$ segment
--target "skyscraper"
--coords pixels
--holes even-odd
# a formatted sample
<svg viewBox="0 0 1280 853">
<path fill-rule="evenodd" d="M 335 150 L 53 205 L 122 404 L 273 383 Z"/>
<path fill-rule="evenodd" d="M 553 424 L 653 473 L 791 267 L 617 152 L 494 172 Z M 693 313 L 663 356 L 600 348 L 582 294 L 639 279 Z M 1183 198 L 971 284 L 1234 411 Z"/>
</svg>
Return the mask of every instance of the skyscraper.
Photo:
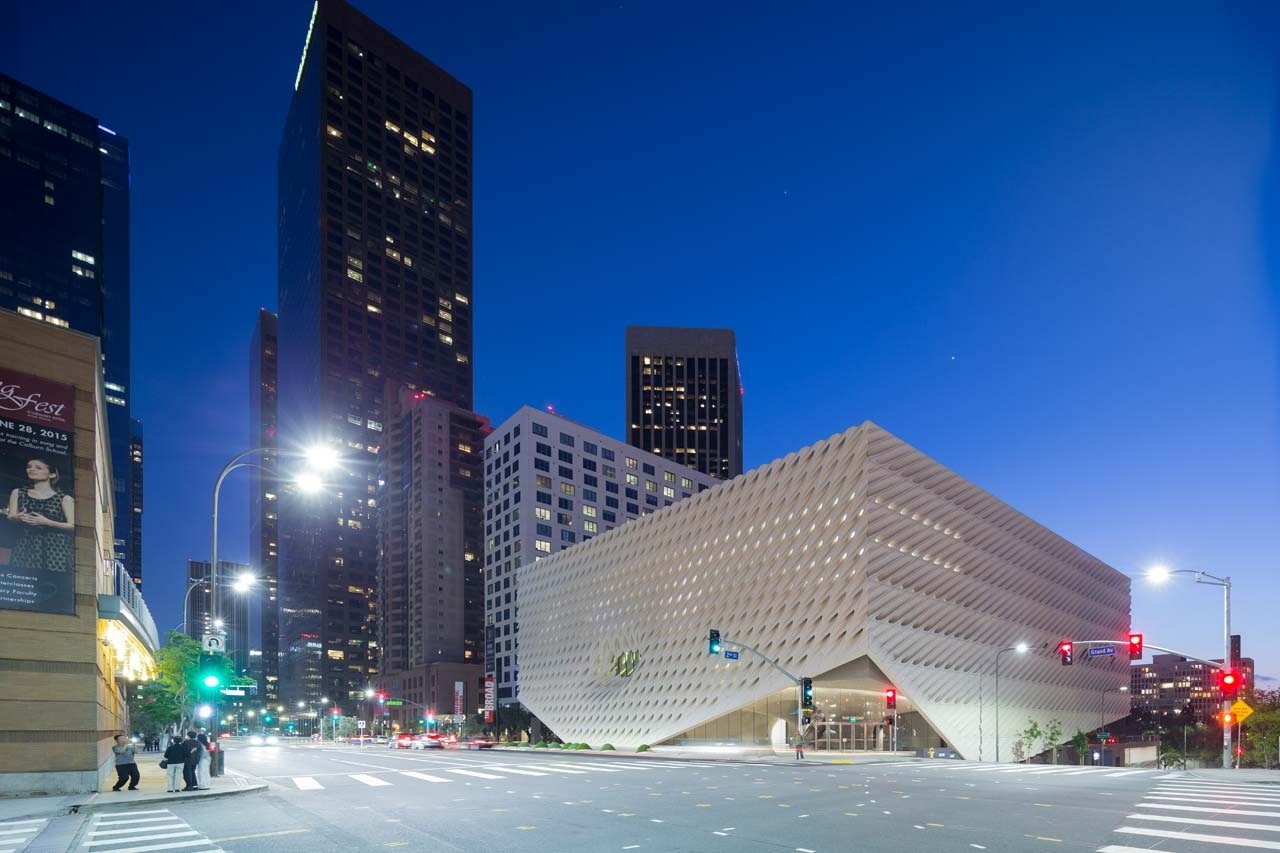
<svg viewBox="0 0 1280 853">
<path fill-rule="evenodd" d="M 142 518 L 144 494 L 143 468 L 144 462 L 144 434 L 141 420 L 133 419 L 130 424 L 129 450 L 130 472 L 129 486 L 130 490 L 129 510 L 132 523 L 128 533 L 130 538 L 128 570 L 136 585 L 141 589 L 142 581 L 141 571 L 142 561 Z"/>
<path fill-rule="evenodd" d="M 504 706 L 519 699 L 519 587 L 537 575 L 536 561 L 718 485 L 716 478 L 625 444 L 564 417 L 523 406 L 492 432 L 484 442 L 485 531 L 485 673 L 494 678 L 497 701 Z"/>
<path fill-rule="evenodd" d="M 227 639 L 227 653 L 233 660 L 237 675 L 247 675 L 250 670 L 250 609 L 251 597 L 254 593 L 252 584 L 243 590 L 232 591 L 224 587 L 245 574 L 252 574 L 251 567 L 242 563 L 218 560 L 219 604 L 219 618 L 223 623 L 221 629 Z M 192 588 L 185 601 L 184 624 L 187 635 L 199 642 L 204 634 L 216 633 L 210 608 L 209 561 L 187 560 L 187 583 L 190 588 L 199 581 L 199 585 Z"/>
<path fill-rule="evenodd" d="M 626 331 L 626 434 L 630 444 L 721 479 L 730 479 L 742 473 L 742 436 L 743 394 L 733 330 L 654 327 L 628 327 Z"/>
<path fill-rule="evenodd" d="M 258 576 L 256 620 L 259 627 L 260 673 L 259 694 L 267 701 L 278 700 L 279 609 L 278 604 L 278 483 L 269 470 L 255 467 L 250 469 L 250 558 Z M 263 307 L 259 313 L 250 345 L 250 433 L 252 446 L 267 449 L 262 458 L 263 466 L 273 470 L 278 463 L 275 452 L 277 429 L 277 384 L 278 364 L 277 315 Z"/>
<path fill-rule="evenodd" d="M 131 501 L 130 333 L 129 142 L 91 116 L 0 73 L 0 185 L 5 189 L 0 208 L 0 307 L 31 318 L 101 337 L 115 508 L 115 557 L 123 562 L 131 577 L 141 583 L 141 553 L 132 554 L 132 542 L 141 542 L 141 511 L 135 513 Z"/>
<path fill-rule="evenodd" d="M 281 695 L 285 700 L 359 697 L 376 669 L 376 455 L 382 442 L 387 380 L 470 410 L 472 402 L 471 90 L 341 0 L 320 0 L 314 6 L 279 152 L 279 445 L 281 452 L 324 439 L 345 453 L 343 468 L 318 499 L 280 489 L 280 539 Z"/>
<path fill-rule="evenodd" d="M 450 686 L 463 681 L 463 713 L 476 707 L 481 696 L 484 606 L 483 583 L 483 446 L 490 429 L 487 419 L 421 392 L 388 385 L 385 393 L 389 403 L 381 449 L 377 523 L 378 535 L 378 687 L 392 695 L 427 707 L 438 714 L 455 713 Z M 409 717 L 394 720 L 407 726 Z M 445 707 L 433 706 L 445 699 Z"/>
</svg>

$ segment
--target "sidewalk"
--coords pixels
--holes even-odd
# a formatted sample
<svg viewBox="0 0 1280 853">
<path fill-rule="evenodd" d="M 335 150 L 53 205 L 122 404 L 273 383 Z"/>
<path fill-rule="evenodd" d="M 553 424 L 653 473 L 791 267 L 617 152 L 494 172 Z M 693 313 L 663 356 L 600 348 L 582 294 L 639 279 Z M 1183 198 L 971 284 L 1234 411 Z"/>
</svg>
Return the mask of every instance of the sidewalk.
<svg viewBox="0 0 1280 853">
<path fill-rule="evenodd" d="M 144 753 L 139 756 L 140 780 L 138 790 L 131 792 L 126 787 L 117 792 L 111 790 L 114 780 L 114 770 L 107 784 L 97 793 L 66 795 L 44 795 L 0 797 L 0 821 L 90 813 L 102 809 L 174 803 L 200 799 L 224 797 L 266 791 L 268 785 L 233 769 L 226 775 L 211 778 L 210 790 L 178 793 L 166 793 L 167 774 L 158 767 L 160 753 Z"/>
</svg>

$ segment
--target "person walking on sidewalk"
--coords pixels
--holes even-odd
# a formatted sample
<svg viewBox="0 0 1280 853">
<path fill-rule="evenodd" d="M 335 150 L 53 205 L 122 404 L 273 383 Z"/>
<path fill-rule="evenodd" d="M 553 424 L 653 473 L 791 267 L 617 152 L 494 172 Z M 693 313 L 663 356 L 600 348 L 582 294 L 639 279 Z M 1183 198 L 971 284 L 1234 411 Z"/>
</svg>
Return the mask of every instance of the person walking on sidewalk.
<svg viewBox="0 0 1280 853">
<path fill-rule="evenodd" d="M 203 732 L 197 737 L 202 748 L 200 754 L 196 772 L 197 788 L 201 790 L 206 790 L 210 788 L 211 767 L 212 756 L 209 737 Z"/>
<path fill-rule="evenodd" d="M 180 779 L 182 781 L 186 755 L 182 741 L 175 740 L 165 749 L 164 758 L 166 763 L 167 785 L 166 792 L 178 792 Z"/>
<path fill-rule="evenodd" d="M 181 744 L 184 756 L 183 769 L 184 786 L 181 791 L 192 791 L 198 788 L 196 775 L 201 753 L 204 749 L 197 738 L 196 730 L 189 730 L 186 739 Z"/>
<path fill-rule="evenodd" d="M 135 748 L 126 735 L 121 734 L 116 736 L 112 751 L 115 756 L 115 766 L 117 774 L 117 782 L 112 791 L 120 791 L 127 781 L 129 790 L 136 790 L 140 779 L 140 773 L 136 763 Z"/>
</svg>

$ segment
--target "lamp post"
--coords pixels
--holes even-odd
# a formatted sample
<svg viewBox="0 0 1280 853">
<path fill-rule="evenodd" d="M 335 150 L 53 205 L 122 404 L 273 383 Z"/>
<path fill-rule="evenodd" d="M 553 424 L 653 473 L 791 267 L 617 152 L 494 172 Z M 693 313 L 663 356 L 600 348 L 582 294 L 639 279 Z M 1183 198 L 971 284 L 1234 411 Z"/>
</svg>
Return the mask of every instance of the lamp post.
<svg viewBox="0 0 1280 853">
<path fill-rule="evenodd" d="M 1029 646 L 1025 643 L 1019 643 L 1014 646 L 999 650 L 995 656 L 995 695 L 994 699 L 995 709 L 995 762 L 999 763 L 999 746 L 1000 742 L 999 723 L 999 671 L 1000 655 L 1012 651 L 1021 654 L 1026 653 Z"/>
<path fill-rule="evenodd" d="M 203 577 L 192 582 L 184 594 L 183 609 L 184 618 L 180 625 L 183 634 L 189 634 L 189 599 L 192 592 L 197 588 L 209 582 L 209 577 Z M 232 583 L 223 585 L 231 587 L 234 592 L 245 593 L 249 591 L 257 581 L 256 577 L 250 573 L 243 573 Z M 215 626 L 221 628 L 222 620 L 218 619 Z"/>
<path fill-rule="evenodd" d="M 1104 731 L 1106 726 L 1106 721 L 1105 698 L 1108 693 L 1113 692 L 1128 692 L 1130 688 L 1127 686 L 1120 686 L 1115 688 L 1105 688 L 1102 692 L 1102 703 L 1100 711 L 1100 731 Z"/>
<path fill-rule="evenodd" d="M 1228 670 L 1233 668 L 1235 662 L 1231 660 L 1230 637 L 1230 607 L 1231 581 L 1230 577 L 1218 577 L 1198 570 L 1170 570 L 1159 565 L 1147 573 L 1149 579 L 1157 583 L 1163 582 L 1175 574 L 1190 574 L 1195 576 L 1195 583 L 1221 587 L 1223 591 L 1223 616 L 1224 620 L 1223 639 L 1224 643 L 1223 662 L 1224 668 Z M 1225 722 L 1231 706 L 1230 700 L 1224 698 L 1222 702 L 1223 738 L 1223 768 L 1230 769 L 1232 765 L 1232 738 L 1230 725 Z"/>
<path fill-rule="evenodd" d="M 256 468 L 278 476 L 271 468 L 257 463 L 242 461 L 256 453 L 270 454 L 280 452 L 277 448 L 256 447 L 243 451 L 232 458 L 222 469 L 215 481 L 213 490 L 210 575 L 211 583 L 211 617 L 216 619 L 218 615 L 217 578 L 218 568 L 218 514 L 220 490 L 223 481 L 230 472 L 239 468 Z M 334 447 L 319 445 L 309 449 L 304 455 L 312 472 L 327 470 L 337 464 L 338 458 Z M 319 487 L 320 483 L 313 473 L 309 472 L 297 478 L 298 485 L 309 491 Z"/>
</svg>

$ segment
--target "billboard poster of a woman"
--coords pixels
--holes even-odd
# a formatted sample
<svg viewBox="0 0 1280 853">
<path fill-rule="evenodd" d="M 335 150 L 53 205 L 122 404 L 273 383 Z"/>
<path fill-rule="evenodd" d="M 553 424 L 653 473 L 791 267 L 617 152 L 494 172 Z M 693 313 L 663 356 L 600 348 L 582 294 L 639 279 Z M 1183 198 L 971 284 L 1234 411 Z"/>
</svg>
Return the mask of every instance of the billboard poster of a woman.
<svg viewBox="0 0 1280 853">
<path fill-rule="evenodd" d="M 75 569 L 74 432 L 74 388 L 29 375 L 0 369 L 0 489 L 3 496 L 0 510 L 0 608 L 66 614 L 74 614 Z"/>
</svg>

